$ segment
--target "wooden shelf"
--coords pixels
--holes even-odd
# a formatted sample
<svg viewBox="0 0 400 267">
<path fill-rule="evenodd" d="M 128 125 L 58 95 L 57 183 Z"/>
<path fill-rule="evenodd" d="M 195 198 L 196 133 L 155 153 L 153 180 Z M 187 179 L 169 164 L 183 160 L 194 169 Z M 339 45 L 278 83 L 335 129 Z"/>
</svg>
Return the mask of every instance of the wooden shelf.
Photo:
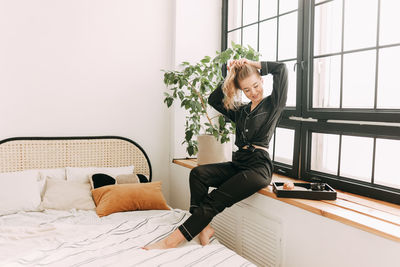
<svg viewBox="0 0 400 267">
<path fill-rule="evenodd" d="M 398 205 L 361 196 L 337 190 L 337 200 L 314 200 L 287 198 L 278 198 L 273 191 L 271 185 L 261 190 L 258 193 L 295 206 L 314 213 L 340 222 L 366 231 L 395 241 L 400 242 L 400 205 Z M 197 159 L 174 159 L 173 163 L 192 169 L 197 166 Z M 272 182 L 287 182 L 285 181 L 299 182 L 297 180 L 277 174 L 273 174 Z"/>
</svg>

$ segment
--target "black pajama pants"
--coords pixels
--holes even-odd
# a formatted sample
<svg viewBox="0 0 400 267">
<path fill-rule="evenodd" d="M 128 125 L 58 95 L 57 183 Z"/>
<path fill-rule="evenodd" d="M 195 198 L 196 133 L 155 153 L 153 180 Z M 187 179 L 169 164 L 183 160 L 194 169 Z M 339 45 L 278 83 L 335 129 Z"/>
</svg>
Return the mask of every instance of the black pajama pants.
<svg viewBox="0 0 400 267">
<path fill-rule="evenodd" d="M 204 229 L 218 213 L 255 193 L 261 189 L 269 185 L 271 181 L 273 165 L 268 152 L 257 148 L 255 151 L 245 150 L 239 150 L 233 154 L 232 162 L 228 162 L 202 165 L 193 168 L 189 177 L 191 197 L 190 204 L 190 210 L 191 216 L 178 228 L 185 238 L 190 241 Z M 208 193 L 210 187 L 217 188 Z"/>
</svg>

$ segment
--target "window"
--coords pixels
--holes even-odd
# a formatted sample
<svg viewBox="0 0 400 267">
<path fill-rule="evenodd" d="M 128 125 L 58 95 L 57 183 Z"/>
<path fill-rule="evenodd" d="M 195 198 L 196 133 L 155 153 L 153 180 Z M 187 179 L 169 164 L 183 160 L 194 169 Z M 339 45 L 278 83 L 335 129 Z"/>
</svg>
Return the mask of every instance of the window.
<svg viewBox="0 0 400 267">
<path fill-rule="evenodd" d="M 274 0 L 223 0 L 222 49 L 229 47 L 232 41 L 245 45 L 250 45 L 261 53 L 261 60 L 285 62 L 289 70 L 289 91 L 287 105 L 270 145 L 270 151 L 277 171 L 293 177 L 311 181 L 324 181 L 339 189 L 400 204 L 400 176 L 395 169 L 396 154 L 400 146 L 400 85 L 396 65 L 400 60 L 400 34 L 396 26 L 400 24 L 400 2 L 396 0 Z M 264 84 L 268 86 L 272 84 L 271 76 L 267 76 Z"/>
</svg>

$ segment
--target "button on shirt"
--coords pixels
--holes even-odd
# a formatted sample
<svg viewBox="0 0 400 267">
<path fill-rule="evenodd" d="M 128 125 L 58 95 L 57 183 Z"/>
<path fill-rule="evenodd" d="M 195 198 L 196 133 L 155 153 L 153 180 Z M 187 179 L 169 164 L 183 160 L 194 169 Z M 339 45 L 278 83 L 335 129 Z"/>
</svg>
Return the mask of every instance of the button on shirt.
<svg viewBox="0 0 400 267">
<path fill-rule="evenodd" d="M 236 138 L 235 145 L 240 148 L 246 145 L 252 144 L 268 148 L 270 140 L 274 132 L 274 130 L 284 108 L 286 103 L 288 86 L 288 72 L 284 63 L 274 62 L 261 62 L 261 75 L 263 76 L 269 74 L 273 74 L 273 89 L 271 95 L 265 97 L 251 112 L 251 102 L 247 104 L 243 104 L 233 110 L 229 110 L 224 107 L 223 102 L 224 94 L 222 90 L 222 84 L 212 92 L 207 102 L 218 111 L 236 123 Z"/>
</svg>

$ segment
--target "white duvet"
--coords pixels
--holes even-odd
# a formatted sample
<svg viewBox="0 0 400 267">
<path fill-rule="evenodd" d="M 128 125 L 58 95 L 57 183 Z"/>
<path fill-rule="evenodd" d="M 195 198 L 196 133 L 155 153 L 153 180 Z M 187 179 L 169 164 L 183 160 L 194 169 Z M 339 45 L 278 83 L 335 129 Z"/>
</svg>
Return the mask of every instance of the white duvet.
<svg viewBox="0 0 400 267">
<path fill-rule="evenodd" d="M 237 254 L 218 243 L 214 237 L 208 246 L 201 246 L 198 242 L 197 238 L 176 249 L 146 251 L 140 248 L 150 243 L 160 240 L 175 230 L 182 222 L 186 220 L 189 214 L 181 210 L 176 209 L 169 211 L 138 211 L 118 213 L 99 218 L 94 211 L 57 211 L 49 210 L 42 212 L 23 212 L 16 214 L 0 216 L 0 266 L 230 266 L 255 266 Z"/>
</svg>

